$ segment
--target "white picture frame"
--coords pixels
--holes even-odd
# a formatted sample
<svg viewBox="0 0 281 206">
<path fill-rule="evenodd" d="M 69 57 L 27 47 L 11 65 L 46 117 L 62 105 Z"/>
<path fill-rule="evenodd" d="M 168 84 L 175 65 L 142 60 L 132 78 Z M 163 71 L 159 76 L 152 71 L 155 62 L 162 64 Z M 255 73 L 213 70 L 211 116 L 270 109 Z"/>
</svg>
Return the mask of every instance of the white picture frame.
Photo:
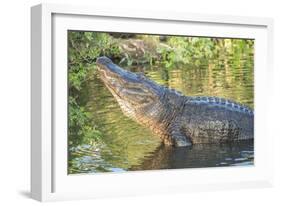
<svg viewBox="0 0 281 206">
<path fill-rule="evenodd" d="M 198 191 L 207 191 L 215 189 L 233 189 L 253 187 L 265 187 L 272 186 L 273 178 L 273 137 L 268 122 L 267 109 L 271 103 L 267 100 L 268 94 L 267 90 L 271 87 L 270 81 L 273 76 L 272 58 L 273 44 L 273 20 L 268 18 L 244 17 L 179 13 L 167 13 L 131 10 L 116 10 L 108 8 L 94 8 L 90 7 L 50 4 L 41 4 L 31 8 L 31 97 L 31 186 L 31 197 L 40 201 L 46 201 L 106 197 L 140 194 Z M 170 34 L 181 34 L 197 36 L 210 36 L 252 38 L 256 39 L 255 48 L 255 165 L 251 167 L 241 167 L 165 170 L 158 171 L 130 172 L 114 174 L 76 175 L 69 177 L 66 170 L 67 148 L 65 128 L 66 109 L 64 109 L 67 97 L 65 91 L 67 83 L 66 47 L 65 34 L 68 29 L 86 30 L 153 33 Z"/>
</svg>

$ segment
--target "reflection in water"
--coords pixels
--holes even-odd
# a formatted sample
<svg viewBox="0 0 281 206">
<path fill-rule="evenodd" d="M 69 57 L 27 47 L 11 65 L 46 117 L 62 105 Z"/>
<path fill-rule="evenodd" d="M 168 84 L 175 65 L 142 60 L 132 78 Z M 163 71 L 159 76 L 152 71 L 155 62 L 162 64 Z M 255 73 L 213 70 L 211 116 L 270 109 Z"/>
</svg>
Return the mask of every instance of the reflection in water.
<svg viewBox="0 0 281 206">
<path fill-rule="evenodd" d="M 141 165 L 132 166 L 129 170 L 144 170 L 167 169 L 188 168 L 211 167 L 221 166 L 248 165 L 252 165 L 254 160 L 253 143 L 252 141 L 244 141 L 244 142 L 228 144 L 203 144 L 193 145 L 192 147 L 184 148 L 180 148 L 168 147 L 161 144 L 150 156 L 146 157 Z"/>
<path fill-rule="evenodd" d="M 229 145 L 194 145 L 190 148 L 171 148 L 162 146 L 159 138 L 155 136 L 147 129 L 141 126 L 124 116 L 115 100 L 110 93 L 104 86 L 97 76 L 85 83 L 80 97 L 85 106 L 85 109 L 93 115 L 93 125 L 98 125 L 98 130 L 102 132 L 102 137 L 104 144 L 102 148 L 98 148 L 90 144 L 86 144 L 82 141 L 76 146 L 69 149 L 69 173 L 114 172 L 120 171 L 171 168 L 208 167 L 234 165 L 249 165 L 253 164 L 253 143 L 249 142 Z M 236 56 L 220 56 L 216 59 L 203 62 L 197 66 L 193 64 L 186 65 L 182 65 L 172 69 L 167 69 L 163 67 L 131 67 L 126 69 L 136 72 L 142 71 L 150 78 L 162 85 L 177 89 L 186 95 L 193 96 L 200 95 L 224 97 L 247 105 L 253 108 L 253 56 L 251 53 L 246 55 Z"/>
</svg>

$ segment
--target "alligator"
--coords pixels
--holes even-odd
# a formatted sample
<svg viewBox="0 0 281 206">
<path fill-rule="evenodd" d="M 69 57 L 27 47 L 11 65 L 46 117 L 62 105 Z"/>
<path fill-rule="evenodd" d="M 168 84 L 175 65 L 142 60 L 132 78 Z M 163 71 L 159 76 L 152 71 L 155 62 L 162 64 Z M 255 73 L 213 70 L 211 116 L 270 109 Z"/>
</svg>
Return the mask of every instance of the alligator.
<svg viewBox="0 0 281 206">
<path fill-rule="evenodd" d="M 148 128 L 160 138 L 164 144 L 177 147 L 191 146 L 192 144 L 215 143 L 222 143 L 253 139 L 254 137 L 254 114 L 253 110 L 246 106 L 224 98 L 203 96 L 185 96 L 175 90 L 160 85 L 146 77 L 144 74 L 131 72 L 124 69 L 115 64 L 108 58 L 103 56 L 96 59 L 97 69 L 101 80 L 115 98 L 124 114 L 138 123 Z"/>
</svg>

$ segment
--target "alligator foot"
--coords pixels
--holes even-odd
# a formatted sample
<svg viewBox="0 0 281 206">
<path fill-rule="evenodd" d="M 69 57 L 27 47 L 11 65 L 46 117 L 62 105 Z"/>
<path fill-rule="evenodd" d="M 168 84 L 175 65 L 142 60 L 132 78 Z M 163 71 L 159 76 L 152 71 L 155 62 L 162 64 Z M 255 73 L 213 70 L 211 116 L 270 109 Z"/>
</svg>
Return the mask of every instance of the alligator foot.
<svg viewBox="0 0 281 206">
<path fill-rule="evenodd" d="M 185 147 L 190 146 L 192 145 L 192 141 L 191 143 L 190 138 L 186 137 L 185 133 L 184 135 L 180 130 L 175 130 L 171 132 L 171 136 L 173 140 L 174 144 L 174 146 L 179 147 Z"/>
</svg>

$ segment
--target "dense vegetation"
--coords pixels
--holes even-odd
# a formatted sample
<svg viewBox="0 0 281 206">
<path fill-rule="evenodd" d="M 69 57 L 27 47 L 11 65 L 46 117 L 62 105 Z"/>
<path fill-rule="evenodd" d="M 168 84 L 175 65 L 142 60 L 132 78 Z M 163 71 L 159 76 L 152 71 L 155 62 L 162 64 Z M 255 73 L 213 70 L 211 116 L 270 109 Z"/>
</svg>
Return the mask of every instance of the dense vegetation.
<svg viewBox="0 0 281 206">
<path fill-rule="evenodd" d="M 89 81 L 96 73 L 96 67 L 95 62 L 97 57 L 106 55 L 116 62 L 123 66 L 142 65 L 148 65 L 153 66 L 158 65 L 163 71 L 172 70 L 181 64 L 193 66 L 199 66 L 203 62 L 206 64 L 214 60 L 230 54 L 234 56 L 232 65 L 241 65 L 240 59 L 245 55 L 253 52 L 253 40 L 230 39 L 210 38 L 188 37 L 164 36 L 121 34 L 113 33 L 113 34 L 93 32 L 86 32 L 70 31 L 68 34 L 68 56 L 69 106 L 68 123 L 69 147 L 74 146 L 83 142 L 90 145 L 102 143 L 102 133 L 95 123 L 94 117 L 84 107 L 85 103 L 81 95 L 85 82 Z"/>
<path fill-rule="evenodd" d="M 91 124 L 91 114 L 87 112 L 83 106 L 81 105 L 80 96 L 79 94 L 83 87 L 83 83 L 87 81 L 90 77 L 90 76 L 95 74 L 96 68 L 95 62 L 96 58 L 102 55 L 109 55 L 107 56 L 119 55 L 120 53 L 117 43 L 114 39 L 107 34 L 103 33 L 87 32 L 68 32 L 68 63 L 69 95 L 69 141 L 70 145 L 74 144 L 82 139 L 87 140 L 97 141 L 100 139 L 101 135 L 100 131 L 95 127 L 97 126 Z"/>
</svg>

